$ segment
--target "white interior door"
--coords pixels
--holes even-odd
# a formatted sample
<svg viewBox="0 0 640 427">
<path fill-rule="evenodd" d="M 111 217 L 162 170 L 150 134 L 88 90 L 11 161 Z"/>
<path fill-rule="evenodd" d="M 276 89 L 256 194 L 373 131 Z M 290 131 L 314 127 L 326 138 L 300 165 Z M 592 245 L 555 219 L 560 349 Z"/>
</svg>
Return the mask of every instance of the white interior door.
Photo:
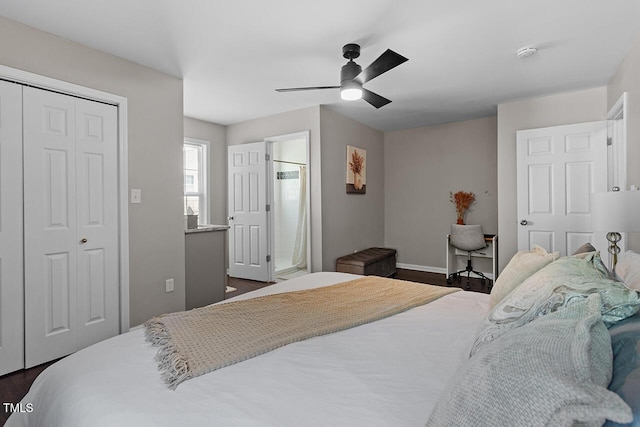
<svg viewBox="0 0 640 427">
<path fill-rule="evenodd" d="M 24 87 L 24 187 L 25 311 L 30 314 L 25 317 L 25 366 L 30 367 L 63 356 L 75 351 L 77 347 L 77 309 L 76 258 L 78 242 L 76 236 L 75 125 L 74 98 L 32 88 Z"/>
<path fill-rule="evenodd" d="M 270 281 L 270 268 L 268 234 L 266 147 L 265 141 L 228 147 L 228 184 L 229 234 L 229 276 L 261 281 Z"/>
<path fill-rule="evenodd" d="M 25 366 L 29 367 L 63 356 L 87 345 L 118 333 L 119 323 L 117 245 L 117 159 L 115 107 L 93 103 L 57 93 L 26 87 L 24 91 L 24 223 L 25 309 L 28 314 L 25 318 Z"/>
<path fill-rule="evenodd" d="M 535 244 L 543 247 L 548 251 L 559 251 L 561 255 L 572 254 L 578 247 L 587 242 L 591 242 L 602 254 L 604 259 L 607 245 L 603 235 L 599 233 L 595 234 L 591 231 L 590 198 L 593 192 L 607 191 L 607 165 L 606 122 L 602 121 L 521 131 L 517 132 L 517 193 L 518 233 L 518 250 L 528 250 Z"/>
<path fill-rule="evenodd" d="M 79 241 L 77 258 L 78 336 L 78 350 L 119 333 L 119 322 L 118 227 L 117 150 L 117 110 L 115 106 L 79 99 L 75 99 L 76 151 L 76 236 Z"/>
<path fill-rule="evenodd" d="M 0 81 L 0 376 L 24 367 L 24 325 L 23 286 L 22 186 L 22 86 L 16 84 Z"/>
</svg>

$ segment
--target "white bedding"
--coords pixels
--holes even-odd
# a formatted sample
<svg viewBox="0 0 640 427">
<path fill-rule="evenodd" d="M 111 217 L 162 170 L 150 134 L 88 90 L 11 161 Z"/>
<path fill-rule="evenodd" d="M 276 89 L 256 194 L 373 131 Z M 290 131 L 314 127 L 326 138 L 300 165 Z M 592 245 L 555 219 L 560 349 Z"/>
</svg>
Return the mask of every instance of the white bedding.
<svg viewBox="0 0 640 427">
<path fill-rule="evenodd" d="M 468 356 L 478 324 L 487 310 L 489 295 L 462 291 L 445 296 L 431 303 L 388 318 L 347 330 L 294 343 L 251 359 L 184 382 L 174 391 L 169 390 L 161 380 L 154 357 L 157 349 L 144 340 L 143 330 L 139 329 L 104 341 L 69 356 L 48 368 L 38 377 L 22 402 L 33 404 L 33 413 L 13 413 L 5 426 L 338 426 L 424 426 L 438 396 L 461 361 Z M 360 276 L 324 272 L 300 277 L 227 300 L 239 300 L 267 294 L 311 288 L 350 280 Z"/>
</svg>

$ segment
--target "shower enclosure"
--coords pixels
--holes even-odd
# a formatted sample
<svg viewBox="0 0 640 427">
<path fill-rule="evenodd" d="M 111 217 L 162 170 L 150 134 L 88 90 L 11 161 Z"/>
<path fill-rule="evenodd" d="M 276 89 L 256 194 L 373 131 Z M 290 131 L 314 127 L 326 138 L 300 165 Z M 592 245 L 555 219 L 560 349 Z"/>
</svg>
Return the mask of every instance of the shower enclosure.
<svg viewBox="0 0 640 427">
<path fill-rule="evenodd" d="M 307 176 L 306 155 L 306 145 L 296 140 L 290 141 L 278 141 L 272 143 L 273 167 L 273 208 L 274 242 L 275 249 L 274 258 L 276 279 L 289 275 L 307 271 L 307 215 L 306 208 L 307 204 L 306 183 Z"/>
</svg>

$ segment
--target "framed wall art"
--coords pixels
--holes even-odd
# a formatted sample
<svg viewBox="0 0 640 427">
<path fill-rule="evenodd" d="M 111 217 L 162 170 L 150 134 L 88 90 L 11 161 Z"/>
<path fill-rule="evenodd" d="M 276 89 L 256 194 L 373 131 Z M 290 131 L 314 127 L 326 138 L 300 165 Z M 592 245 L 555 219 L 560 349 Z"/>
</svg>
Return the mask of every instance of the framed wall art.
<svg viewBox="0 0 640 427">
<path fill-rule="evenodd" d="M 347 145 L 347 165 L 346 188 L 346 192 L 349 194 L 366 194 L 366 150 L 359 148 Z"/>
</svg>

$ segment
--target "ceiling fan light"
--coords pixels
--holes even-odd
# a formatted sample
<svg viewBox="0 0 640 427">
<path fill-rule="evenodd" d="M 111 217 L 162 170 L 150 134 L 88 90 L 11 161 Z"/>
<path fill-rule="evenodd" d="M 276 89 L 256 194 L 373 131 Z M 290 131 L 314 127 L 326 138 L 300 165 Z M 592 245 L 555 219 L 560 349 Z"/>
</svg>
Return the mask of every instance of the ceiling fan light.
<svg viewBox="0 0 640 427">
<path fill-rule="evenodd" d="M 343 82 L 341 89 L 341 98 L 348 101 L 357 100 L 362 98 L 362 85 L 356 81 L 352 80 Z"/>
<path fill-rule="evenodd" d="M 353 100 L 357 100 L 362 98 L 362 90 L 357 88 L 352 88 L 350 89 L 343 89 L 341 92 L 341 98 L 344 100 L 352 101 Z"/>
</svg>

